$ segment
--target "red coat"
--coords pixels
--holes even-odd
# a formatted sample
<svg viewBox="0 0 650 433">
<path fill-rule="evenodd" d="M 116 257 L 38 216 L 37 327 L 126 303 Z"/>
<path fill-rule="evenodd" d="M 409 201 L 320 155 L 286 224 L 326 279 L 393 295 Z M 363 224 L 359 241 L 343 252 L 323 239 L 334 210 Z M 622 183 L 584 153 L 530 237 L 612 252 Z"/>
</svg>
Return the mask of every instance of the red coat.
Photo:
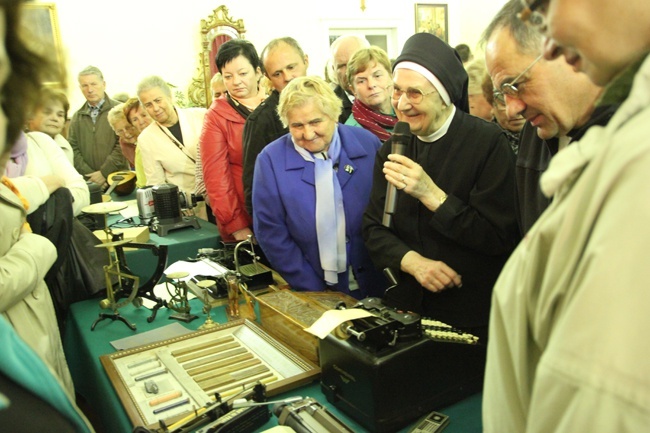
<svg viewBox="0 0 650 433">
<path fill-rule="evenodd" d="M 213 101 L 205 116 L 203 127 L 200 139 L 200 148 L 204 179 L 211 206 L 217 221 L 218 228 L 223 241 L 234 241 L 233 233 L 247 227 L 252 228 L 252 218 L 248 215 L 245 206 L 242 177 L 243 169 L 243 155 L 242 138 L 245 119 L 230 106 L 226 99 L 220 98 Z"/>
</svg>

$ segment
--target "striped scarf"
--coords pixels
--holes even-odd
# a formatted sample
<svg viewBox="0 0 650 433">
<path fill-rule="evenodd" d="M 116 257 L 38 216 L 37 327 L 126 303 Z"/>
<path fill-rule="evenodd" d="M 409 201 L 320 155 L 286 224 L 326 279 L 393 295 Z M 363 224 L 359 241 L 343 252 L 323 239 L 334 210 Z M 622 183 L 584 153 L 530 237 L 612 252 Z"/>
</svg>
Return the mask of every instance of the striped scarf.
<svg viewBox="0 0 650 433">
<path fill-rule="evenodd" d="M 383 142 L 387 140 L 391 136 L 391 132 L 398 119 L 393 115 L 386 115 L 373 110 L 356 98 L 352 107 L 352 112 L 355 119 L 360 125 L 374 134 Z"/>
</svg>

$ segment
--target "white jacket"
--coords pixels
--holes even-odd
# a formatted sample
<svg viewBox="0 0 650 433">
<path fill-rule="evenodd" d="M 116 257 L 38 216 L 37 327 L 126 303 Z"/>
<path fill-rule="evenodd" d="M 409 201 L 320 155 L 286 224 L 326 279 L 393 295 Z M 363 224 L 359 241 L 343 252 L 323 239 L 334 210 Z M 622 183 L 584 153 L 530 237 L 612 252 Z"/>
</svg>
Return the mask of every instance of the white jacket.
<svg viewBox="0 0 650 433">
<path fill-rule="evenodd" d="M 635 432 L 648 431 L 650 424 L 650 341 L 646 333 L 650 326 L 650 133 L 650 60 L 648 56 L 638 72 L 630 95 L 606 127 L 592 127 L 581 140 L 558 153 L 542 178 L 542 190 L 555 196 L 553 202 L 527 234 L 502 271 L 494 288 L 483 402 L 483 426 L 486 433 L 515 433 Z"/>
<path fill-rule="evenodd" d="M 54 138 L 54 140 L 61 149 L 70 163 L 74 166 L 74 154 L 70 144 L 61 134 L 57 134 Z"/>
<path fill-rule="evenodd" d="M 54 308 L 50 293 L 43 279 L 45 275 L 55 260 L 57 255 L 55 246 L 44 237 L 30 233 L 21 234 L 21 228 L 25 220 L 26 212 L 18 197 L 5 186 L 0 183 L 0 260 L 0 311 L 11 324 L 22 339 L 53 369 L 72 398 L 74 398 L 74 389 L 63 350 Z"/>
<path fill-rule="evenodd" d="M 189 157 L 196 161 L 197 159 L 198 144 L 203 124 L 203 120 L 206 110 L 202 108 L 184 108 L 175 107 L 178 116 L 183 139 L 184 149 L 180 150 L 174 143 L 171 132 L 165 127 L 154 121 L 138 136 L 138 145 L 142 159 L 147 182 L 150 185 L 157 185 L 167 182 L 178 186 L 180 190 L 190 194 L 195 193 L 195 163 Z"/>
<path fill-rule="evenodd" d="M 90 204 L 89 190 L 85 180 L 76 170 L 57 143 L 49 136 L 41 132 L 30 132 L 26 134 L 28 142 L 27 153 L 28 160 L 24 176 L 11 179 L 14 184 L 28 200 L 30 204 L 30 213 L 35 210 L 49 198 L 49 194 L 45 185 L 38 177 L 46 175 L 57 175 L 63 178 L 65 185 L 70 191 L 74 200 L 73 205 L 74 216 L 80 215 L 82 208 Z"/>
</svg>

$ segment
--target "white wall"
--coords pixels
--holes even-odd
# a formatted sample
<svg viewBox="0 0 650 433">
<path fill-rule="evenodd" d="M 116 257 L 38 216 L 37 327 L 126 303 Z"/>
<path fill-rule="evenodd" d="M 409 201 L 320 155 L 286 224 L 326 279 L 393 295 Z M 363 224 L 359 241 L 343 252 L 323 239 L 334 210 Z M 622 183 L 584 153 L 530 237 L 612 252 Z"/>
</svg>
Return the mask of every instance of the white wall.
<svg viewBox="0 0 650 433">
<path fill-rule="evenodd" d="M 76 74 L 87 65 L 97 65 L 104 73 L 109 95 L 119 92 L 127 92 L 133 95 L 138 82 L 147 75 L 160 75 L 168 82 L 185 89 L 198 68 L 198 52 L 200 48 L 200 20 L 207 17 L 219 4 L 226 4 L 232 18 L 243 19 L 247 30 L 245 37 L 260 51 L 269 40 L 277 37 L 292 36 L 299 42 L 310 58 L 310 74 L 322 75 L 328 54 L 328 28 L 333 27 L 391 27 L 396 29 L 396 52 L 388 53 L 392 57 L 397 56 L 405 40 L 414 33 L 414 1 L 367 0 L 365 13 L 359 9 L 360 0 L 278 0 L 271 2 L 260 0 L 189 0 L 169 2 L 156 0 L 59 0 L 54 2 L 57 7 L 61 35 L 68 72 L 69 95 L 73 112 L 85 101 L 76 84 Z M 452 46 L 465 42 L 475 49 L 483 29 L 505 0 L 437 0 L 430 3 L 448 3 L 449 23 L 449 42 Z"/>
</svg>

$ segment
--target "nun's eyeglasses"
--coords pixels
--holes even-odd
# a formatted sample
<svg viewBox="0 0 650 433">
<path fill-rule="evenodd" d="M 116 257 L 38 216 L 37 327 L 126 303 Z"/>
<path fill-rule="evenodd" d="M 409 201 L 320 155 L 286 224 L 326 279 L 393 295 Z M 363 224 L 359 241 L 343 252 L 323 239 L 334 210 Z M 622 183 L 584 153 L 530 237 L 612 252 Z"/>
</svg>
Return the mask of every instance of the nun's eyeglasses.
<svg viewBox="0 0 650 433">
<path fill-rule="evenodd" d="M 516 77 L 510 82 L 501 84 L 500 91 L 494 91 L 493 95 L 495 102 L 501 103 L 501 102 L 505 105 L 505 95 L 512 97 L 518 97 L 520 90 L 519 88 L 521 84 L 517 82 L 529 71 L 530 71 L 535 64 L 542 59 L 543 55 L 544 54 L 540 54 L 537 58 Z"/>
<path fill-rule="evenodd" d="M 549 0 L 520 0 L 523 8 L 517 15 L 522 22 L 526 23 L 536 30 L 541 33 L 545 33 L 547 28 L 545 14 L 538 9 L 545 4 Z"/>
<path fill-rule="evenodd" d="M 436 92 L 435 89 L 429 92 L 425 93 L 421 90 L 416 88 L 409 88 L 405 90 L 401 89 L 394 85 L 391 97 L 395 101 L 399 101 L 400 98 L 405 94 L 408 101 L 413 104 L 417 104 L 421 103 L 424 97 Z"/>
</svg>

